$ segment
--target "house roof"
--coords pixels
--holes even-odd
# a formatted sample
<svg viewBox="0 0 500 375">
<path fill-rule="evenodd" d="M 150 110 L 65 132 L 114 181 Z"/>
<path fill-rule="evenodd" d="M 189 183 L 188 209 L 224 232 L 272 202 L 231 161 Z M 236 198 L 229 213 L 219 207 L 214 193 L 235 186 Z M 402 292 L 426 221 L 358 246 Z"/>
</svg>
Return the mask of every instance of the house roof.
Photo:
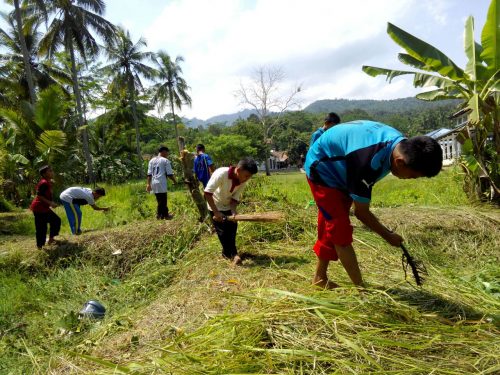
<svg viewBox="0 0 500 375">
<path fill-rule="evenodd" d="M 453 129 L 441 128 L 440 129 L 434 130 L 426 134 L 425 135 L 430 137 L 434 139 L 437 139 L 449 133 Z"/>
<path fill-rule="evenodd" d="M 462 124 L 452 129 L 441 128 L 426 134 L 426 135 L 438 140 L 453 133 L 457 133 L 461 131 L 465 128 L 466 124 Z"/>
<path fill-rule="evenodd" d="M 275 157 L 279 162 L 285 162 L 288 158 L 287 151 L 271 151 L 271 155 Z"/>
</svg>

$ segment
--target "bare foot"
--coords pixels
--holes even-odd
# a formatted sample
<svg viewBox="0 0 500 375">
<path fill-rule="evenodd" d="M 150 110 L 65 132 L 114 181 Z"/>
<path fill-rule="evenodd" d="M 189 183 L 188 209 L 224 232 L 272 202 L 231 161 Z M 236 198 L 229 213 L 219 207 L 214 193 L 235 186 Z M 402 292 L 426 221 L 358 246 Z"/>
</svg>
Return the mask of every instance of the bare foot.
<svg viewBox="0 0 500 375">
<path fill-rule="evenodd" d="M 323 289 L 326 289 L 331 290 L 339 287 L 339 285 L 327 279 L 316 279 L 316 277 L 313 281 L 313 285 Z"/>
<path fill-rule="evenodd" d="M 232 261 L 233 265 L 240 265 L 242 264 L 242 260 L 240 256 L 236 255 L 235 255 Z"/>
<path fill-rule="evenodd" d="M 57 240 L 53 239 L 55 238 L 50 238 L 47 243 L 47 244 L 51 245 L 52 244 L 57 244 Z"/>
<path fill-rule="evenodd" d="M 367 284 L 363 282 L 364 283 L 362 283 L 358 285 L 356 285 L 356 287 L 358 291 L 358 292 L 362 293 L 366 293 L 367 292 L 367 288 L 368 288 Z"/>
</svg>

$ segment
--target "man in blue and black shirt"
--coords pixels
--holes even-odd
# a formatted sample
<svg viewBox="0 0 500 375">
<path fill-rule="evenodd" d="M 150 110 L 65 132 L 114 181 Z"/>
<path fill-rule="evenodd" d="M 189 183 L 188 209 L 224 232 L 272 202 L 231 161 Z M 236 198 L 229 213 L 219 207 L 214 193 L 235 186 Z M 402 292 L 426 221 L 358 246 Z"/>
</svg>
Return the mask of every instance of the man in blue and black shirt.
<svg viewBox="0 0 500 375">
<path fill-rule="evenodd" d="M 324 288 L 334 288 L 338 285 L 328 280 L 327 271 L 330 260 L 340 260 L 354 284 L 362 285 L 363 281 L 354 250 L 352 246 L 352 228 L 349 218 L 349 210 L 354 201 L 354 215 L 362 222 L 393 246 L 400 246 L 404 238 L 383 226 L 369 209 L 373 185 L 390 172 L 397 177 L 405 179 L 436 176 L 442 168 L 442 151 L 438 142 L 428 136 L 420 136 L 407 139 L 397 130 L 384 124 L 371 121 L 361 120 L 338 125 L 329 129 L 311 145 L 306 158 L 305 169 L 310 187 L 319 210 L 318 217 L 318 239 L 313 248 L 318 258 L 318 262 L 313 283 Z"/>
</svg>

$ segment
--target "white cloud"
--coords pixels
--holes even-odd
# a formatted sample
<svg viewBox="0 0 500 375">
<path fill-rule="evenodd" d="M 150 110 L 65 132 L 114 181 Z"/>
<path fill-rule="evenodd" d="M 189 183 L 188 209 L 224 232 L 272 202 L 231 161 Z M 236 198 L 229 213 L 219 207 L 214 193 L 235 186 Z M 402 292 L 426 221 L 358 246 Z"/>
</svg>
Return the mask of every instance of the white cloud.
<svg viewBox="0 0 500 375">
<path fill-rule="evenodd" d="M 184 76 L 192 89 L 193 109 L 183 109 L 183 115 L 205 118 L 222 113 L 238 111 L 238 101 L 232 96 L 241 78 L 251 73 L 253 68 L 265 64 L 282 66 L 289 80 L 287 84 L 303 82 L 305 90 L 301 93 L 305 105 L 312 101 L 323 98 L 389 98 L 413 95 L 415 91 L 408 79 L 396 79 L 390 86 L 381 78 L 371 78 L 360 71 L 363 64 L 399 68 L 396 56 L 400 49 L 386 34 L 386 22 L 391 22 L 439 48 L 459 64 L 464 65 L 462 42 L 463 23 L 466 16 L 473 14 L 476 19 L 476 33 L 480 32 L 490 0 L 250 0 L 146 0 L 138 9 L 136 0 L 106 0 L 109 19 L 130 28 L 135 41 L 142 35 L 147 39 L 149 49 L 153 51 L 163 49 L 173 56 L 182 55 L 186 59 L 183 64 Z"/>
<path fill-rule="evenodd" d="M 193 108 L 183 112 L 205 118 L 219 113 L 237 110 L 237 102 L 231 94 L 237 87 L 240 77 L 250 74 L 253 68 L 259 65 L 274 64 L 282 65 L 290 80 L 300 82 L 315 74 L 304 65 L 302 71 L 293 68 L 294 63 L 322 54 L 328 56 L 328 52 L 344 50 L 343 54 L 356 55 L 355 51 L 350 51 L 350 44 L 385 33 L 386 20 L 398 17 L 417 1 L 411 0 L 400 1 L 388 0 L 370 1 L 360 0 L 342 1 L 322 0 L 306 1 L 292 0 L 256 1 L 253 7 L 244 7 L 242 2 L 227 0 L 218 0 L 207 2 L 195 0 L 173 1 L 166 6 L 145 33 L 151 49 L 163 48 L 173 55 L 182 54 L 185 58 L 184 71 L 185 77 L 192 88 Z M 307 87 L 308 91 L 320 93 L 318 88 Z M 340 70 L 338 61 L 333 60 L 331 65 Z M 328 75 L 335 81 L 335 70 Z M 338 91 L 339 96 L 347 90 Z M 347 59 L 345 66 L 351 65 Z M 360 63 L 356 69 L 361 69 Z"/>
</svg>

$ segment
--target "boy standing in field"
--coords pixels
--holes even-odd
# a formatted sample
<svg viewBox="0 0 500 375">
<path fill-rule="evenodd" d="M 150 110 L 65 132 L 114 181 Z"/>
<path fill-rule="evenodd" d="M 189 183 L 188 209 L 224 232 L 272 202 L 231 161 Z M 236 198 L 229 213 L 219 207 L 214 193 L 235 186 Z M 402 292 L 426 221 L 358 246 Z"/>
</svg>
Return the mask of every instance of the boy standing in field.
<svg viewBox="0 0 500 375">
<path fill-rule="evenodd" d="M 52 180 L 54 177 L 54 173 L 51 167 L 46 165 L 39 169 L 39 172 L 42 178 L 36 187 L 36 196 L 32 202 L 30 208 L 34 214 L 36 233 L 36 243 L 39 250 L 46 244 L 47 226 L 50 225 L 49 239 L 47 243 L 51 244 L 55 243 L 55 238 L 53 238 L 59 234 L 61 223 L 61 218 L 50 209 L 58 206 L 53 200 L 52 185 Z"/>
<path fill-rule="evenodd" d="M 211 217 L 217 234 L 222 246 L 222 256 L 232 260 L 234 264 L 241 264 L 241 259 L 237 253 L 236 244 L 237 222 L 230 221 L 226 219 L 227 216 L 236 215 L 236 207 L 240 200 L 241 194 L 246 186 L 246 182 L 257 172 L 257 166 L 255 161 L 250 158 L 246 158 L 239 161 L 236 167 L 226 167 L 218 168 L 212 175 L 204 191 Z"/>
<path fill-rule="evenodd" d="M 311 148 L 317 139 L 327 130 L 336 125 L 340 123 L 341 121 L 340 117 L 336 114 L 336 113 L 332 112 L 325 117 L 324 121 L 324 125 L 313 133 L 311 137 L 309 147 Z"/>
<path fill-rule="evenodd" d="M 202 144 L 198 144 L 196 147 L 197 156 L 194 160 L 194 171 L 198 180 L 202 183 L 204 188 L 205 188 L 209 180 L 215 169 L 211 157 L 205 153 L 205 146 Z"/>
<path fill-rule="evenodd" d="M 170 162 L 167 158 L 169 154 L 169 148 L 162 146 L 158 150 L 159 154 L 150 160 L 148 166 L 146 191 L 152 194 L 154 193 L 157 201 L 157 219 L 164 219 L 169 220 L 173 218 L 173 215 L 169 214 L 167 198 L 167 178 L 170 178 L 175 185 L 176 181 L 172 167 Z"/>
<path fill-rule="evenodd" d="M 95 203 L 98 199 L 106 195 L 104 188 L 97 188 L 93 190 L 89 188 L 79 187 L 70 187 L 62 192 L 60 195 L 60 199 L 62 202 L 66 212 L 72 234 L 79 235 L 82 233 L 81 228 L 82 214 L 80 206 L 89 204 L 94 210 L 101 211 L 108 211 L 110 208 L 101 207 L 97 207 Z"/>
<path fill-rule="evenodd" d="M 390 172 L 398 178 L 407 179 L 436 176 L 442 168 L 442 150 L 437 141 L 427 136 L 420 136 L 407 139 L 398 131 L 382 123 L 362 120 L 338 125 L 326 131 L 311 147 L 306 158 L 305 168 L 311 190 L 319 210 L 318 215 L 318 239 L 313 248 L 318 258 L 313 284 L 325 288 L 332 289 L 339 286 L 328 280 L 327 271 L 330 261 L 340 259 L 354 285 L 362 286 L 363 282 L 356 255 L 352 246 L 352 228 L 349 218 L 350 205 L 354 202 L 354 213 L 357 218 L 393 246 L 400 246 L 404 238 L 382 225 L 370 210 L 371 191 L 374 184 Z"/>
</svg>

